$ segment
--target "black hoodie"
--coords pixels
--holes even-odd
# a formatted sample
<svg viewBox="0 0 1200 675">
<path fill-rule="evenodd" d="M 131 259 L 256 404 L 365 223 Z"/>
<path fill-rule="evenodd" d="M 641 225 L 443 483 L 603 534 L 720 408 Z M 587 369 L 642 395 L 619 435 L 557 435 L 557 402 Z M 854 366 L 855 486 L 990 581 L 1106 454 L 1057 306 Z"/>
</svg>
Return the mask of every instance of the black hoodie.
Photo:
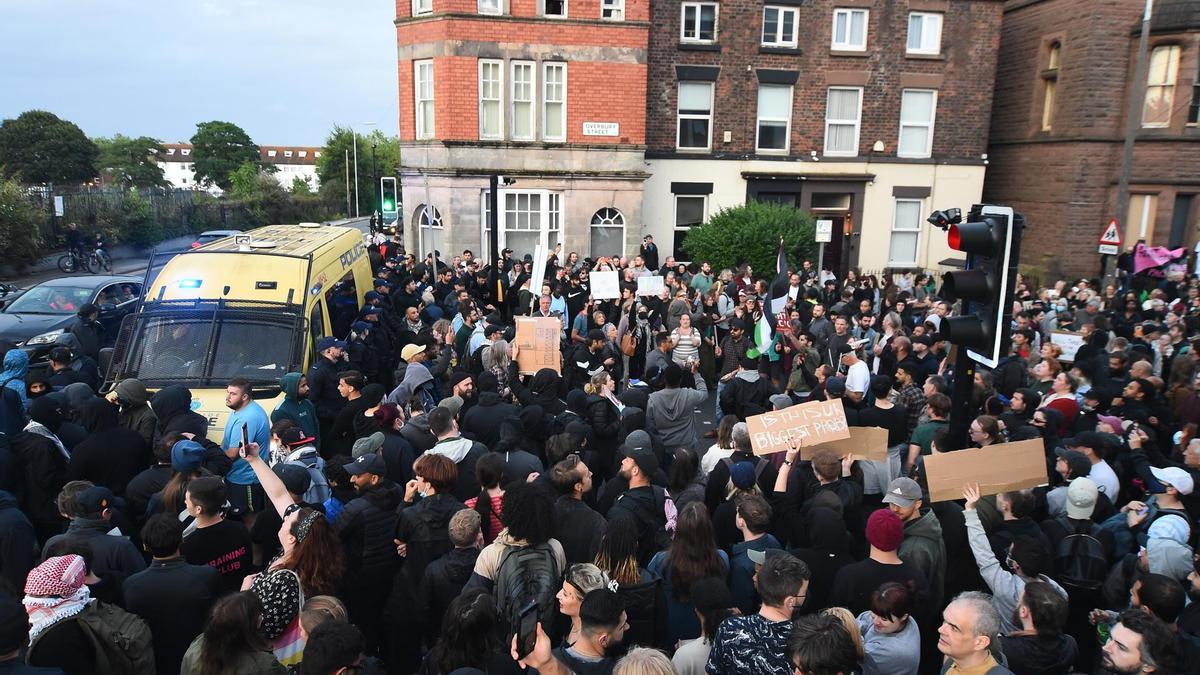
<svg viewBox="0 0 1200 675">
<path fill-rule="evenodd" d="M 397 519 L 396 509 L 403 500 L 403 490 L 395 483 L 385 479 L 375 486 L 358 492 L 356 497 L 346 504 L 332 524 L 342 542 L 346 555 L 348 578 L 358 576 L 363 580 L 379 578 L 381 574 L 390 576 L 398 566 L 400 561 L 396 555 L 393 535 Z"/>
<path fill-rule="evenodd" d="M 82 405 L 77 418 L 89 434 L 73 451 L 67 475 L 67 480 L 89 480 L 95 484 L 109 488 L 116 496 L 122 496 L 128 484 L 142 468 L 152 463 L 150 450 L 140 433 L 119 426 L 119 412 L 116 406 L 99 397 L 94 397 Z"/>
<path fill-rule="evenodd" d="M 152 396 L 150 404 L 157 417 L 157 440 L 172 432 L 191 433 L 199 437 L 207 436 L 208 422 L 204 416 L 191 410 L 192 395 L 189 389 L 181 385 L 170 385 L 158 391 Z"/>
<path fill-rule="evenodd" d="M 501 425 L 507 418 L 518 416 L 518 411 L 517 407 L 503 400 L 496 391 L 482 391 L 478 397 L 478 402 L 463 415 L 461 429 L 464 434 L 478 441 L 490 449 L 495 448 L 500 438 Z"/>
<path fill-rule="evenodd" d="M 514 360 L 510 365 L 507 381 L 513 393 L 522 406 L 539 405 L 547 416 L 556 416 L 562 413 L 567 407 L 561 398 L 562 379 L 557 372 L 548 368 L 544 368 L 536 372 L 526 387 L 522 382 L 517 372 L 517 365 Z"/>
</svg>

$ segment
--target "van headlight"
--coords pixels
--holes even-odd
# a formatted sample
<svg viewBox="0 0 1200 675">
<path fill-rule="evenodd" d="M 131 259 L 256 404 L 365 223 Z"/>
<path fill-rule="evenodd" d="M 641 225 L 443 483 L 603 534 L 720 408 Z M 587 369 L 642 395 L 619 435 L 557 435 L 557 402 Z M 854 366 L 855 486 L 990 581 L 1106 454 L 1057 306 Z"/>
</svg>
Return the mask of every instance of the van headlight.
<svg viewBox="0 0 1200 675">
<path fill-rule="evenodd" d="M 52 344 L 56 341 L 58 337 L 64 333 L 64 330 L 60 329 L 41 334 L 29 339 L 25 344 L 27 346 L 32 346 Z"/>
</svg>

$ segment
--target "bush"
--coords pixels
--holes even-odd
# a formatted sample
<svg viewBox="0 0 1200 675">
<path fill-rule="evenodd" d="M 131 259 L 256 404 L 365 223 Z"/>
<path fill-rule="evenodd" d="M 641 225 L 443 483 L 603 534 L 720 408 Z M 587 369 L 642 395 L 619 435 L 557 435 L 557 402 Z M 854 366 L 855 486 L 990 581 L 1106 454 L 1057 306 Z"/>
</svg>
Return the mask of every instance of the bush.
<svg viewBox="0 0 1200 675">
<path fill-rule="evenodd" d="M 816 250 L 814 218 L 794 207 L 773 203 L 751 201 L 746 204 L 720 210 L 705 223 L 690 230 L 682 245 L 691 260 L 698 262 L 708 261 L 715 269 L 734 268 L 743 263 L 749 263 L 757 277 L 770 278 L 775 275 L 779 237 L 783 237 L 789 264 L 797 269 L 803 259 L 813 259 Z"/>
<path fill-rule="evenodd" d="M 0 261 L 22 265 L 30 263 L 40 255 L 41 237 L 41 228 L 45 219 L 45 215 L 26 194 L 18 182 L 12 180 L 0 181 L 0 240 L 4 245 L 0 249 Z"/>
<path fill-rule="evenodd" d="M 164 233 L 162 224 L 155 216 L 148 201 L 135 191 L 129 191 L 121 206 L 122 220 L 118 234 L 121 240 L 139 247 L 149 247 L 162 241 Z"/>
</svg>

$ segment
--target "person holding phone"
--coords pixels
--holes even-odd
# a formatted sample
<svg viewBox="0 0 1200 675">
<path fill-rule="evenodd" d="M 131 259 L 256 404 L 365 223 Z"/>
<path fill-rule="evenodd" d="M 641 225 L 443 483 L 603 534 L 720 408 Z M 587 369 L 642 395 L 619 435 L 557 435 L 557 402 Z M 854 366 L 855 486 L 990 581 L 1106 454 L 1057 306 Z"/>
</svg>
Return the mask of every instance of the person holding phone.
<svg viewBox="0 0 1200 675">
<path fill-rule="evenodd" d="M 225 404 L 233 411 L 226 424 L 222 446 L 232 458 L 233 452 L 242 449 L 248 452 L 252 444 L 256 444 L 257 452 L 264 461 L 268 460 L 270 448 L 270 420 L 264 409 L 252 399 L 250 382 L 243 378 L 235 378 L 227 384 Z M 240 452 L 225 478 L 231 511 L 242 516 L 247 527 L 252 528 L 257 513 L 266 508 L 266 497 L 259 480 Z"/>
</svg>

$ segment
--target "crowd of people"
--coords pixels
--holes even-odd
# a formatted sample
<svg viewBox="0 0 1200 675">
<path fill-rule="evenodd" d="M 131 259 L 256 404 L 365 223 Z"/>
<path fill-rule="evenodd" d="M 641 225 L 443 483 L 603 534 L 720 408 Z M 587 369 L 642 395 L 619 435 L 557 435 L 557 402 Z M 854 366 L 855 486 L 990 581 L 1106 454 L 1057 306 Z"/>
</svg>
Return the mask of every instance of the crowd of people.
<svg viewBox="0 0 1200 675">
<path fill-rule="evenodd" d="M 663 260 L 648 236 L 638 256 L 591 259 L 555 251 L 543 279 L 532 279 L 534 261 L 505 252 L 490 265 L 470 253 L 419 260 L 390 240 L 370 246 L 376 280 L 362 302 L 347 289 L 329 307 L 338 336 L 318 340 L 312 366 L 268 386 L 235 378 L 225 390 L 229 417 L 219 438 L 179 384 L 150 393 L 139 380 L 122 380 L 101 397 L 94 359 L 69 342 L 57 348 L 50 379 L 28 377 L 22 350 L 7 344 L 0 398 L 0 673 L 353 673 L 651 675 L 1184 673 L 1200 671 L 1200 563 L 1197 559 L 1200 463 L 1200 280 L 1174 273 L 1163 279 L 1132 277 L 1103 288 L 1090 281 L 1016 285 L 1010 353 L 971 384 L 969 446 L 1041 440 L 1049 485 L 986 496 L 968 482 L 959 500 L 931 502 L 923 466 L 931 453 L 956 450 L 949 428 L 954 357 L 939 328 L 960 309 L 940 295 L 937 276 L 907 273 L 836 276 L 805 261 L 793 270 L 770 336 L 761 335 L 776 272 Z M 806 402 L 837 400 L 850 425 L 887 430 L 888 461 L 868 461 L 823 450 L 756 455 L 746 418 Z M 561 320 L 559 367 L 524 370 L 514 324 L 523 315 Z M 590 275 L 618 272 L 620 298 L 593 298 Z M 659 295 L 637 295 L 637 278 L 662 276 Z"/>
</svg>

